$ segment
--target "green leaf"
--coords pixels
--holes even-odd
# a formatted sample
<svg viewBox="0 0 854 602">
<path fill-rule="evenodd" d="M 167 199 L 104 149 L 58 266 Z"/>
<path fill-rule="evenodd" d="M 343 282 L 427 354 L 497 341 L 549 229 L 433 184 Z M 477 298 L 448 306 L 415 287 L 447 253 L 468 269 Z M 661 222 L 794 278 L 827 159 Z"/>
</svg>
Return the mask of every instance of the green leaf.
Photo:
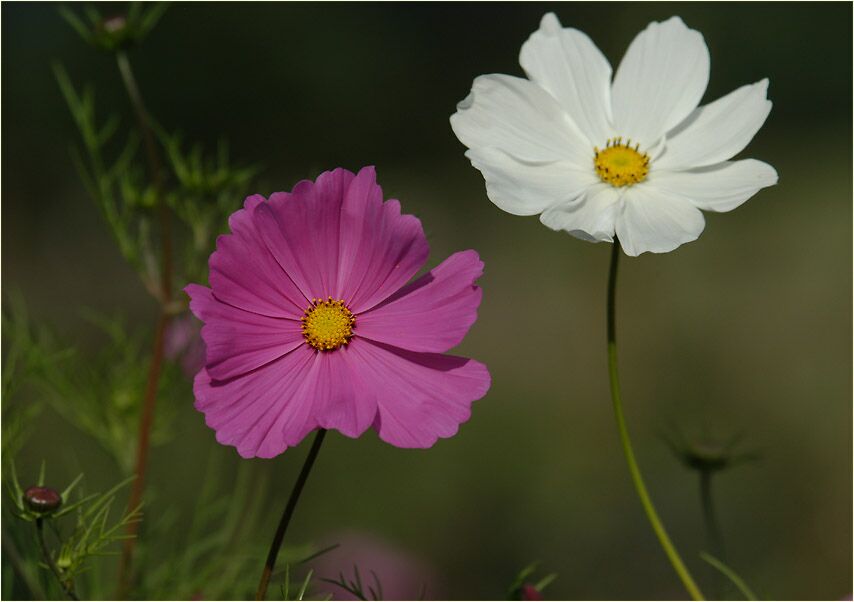
<svg viewBox="0 0 854 602">
<path fill-rule="evenodd" d="M 81 472 L 66 488 L 62 491 L 61 496 L 63 503 L 67 502 L 69 495 L 73 489 L 77 486 L 84 476 Z"/>
<path fill-rule="evenodd" d="M 743 580 L 737 573 L 722 562 L 713 556 L 702 551 L 699 556 L 706 562 L 719 571 L 730 580 L 749 601 L 754 602 L 757 600 L 756 596 Z"/>
<path fill-rule="evenodd" d="M 140 23 L 138 28 L 139 32 L 139 37 L 144 37 L 149 33 L 162 17 L 169 8 L 169 2 L 159 2 L 152 4 L 150 9 L 142 15 Z"/>
<path fill-rule="evenodd" d="M 92 36 L 90 30 L 74 12 L 64 6 L 59 6 L 57 10 L 60 15 L 81 37 L 84 40 L 88 43 L 92 43 Z"/>
<path fill-rule="evenodd" d="M 297 594 L 296 599 L 300 601 L 304 599 L 306 593 L 312 577 L 313 575 L 313 570 L 309 570 Z"/>
<path fill-rule="evenodd" d="M 39 477 L 38 475 L 37 485 L 40 487 L 44 487 L 45 480 L 46 464 L 43 459 L 40 466 Z"/>
</svg>

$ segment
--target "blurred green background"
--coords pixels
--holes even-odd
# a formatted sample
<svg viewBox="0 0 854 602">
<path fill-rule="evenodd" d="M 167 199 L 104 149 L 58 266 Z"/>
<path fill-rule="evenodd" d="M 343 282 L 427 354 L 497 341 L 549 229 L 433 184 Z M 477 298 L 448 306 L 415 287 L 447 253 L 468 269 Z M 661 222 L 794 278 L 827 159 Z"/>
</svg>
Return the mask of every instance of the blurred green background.
<svg viewBox="0 0 854 602">
<path fill-rule="evenodd" d="M 258 192 L 266 194 L 340 165 L 352 170 L 374 163 L 385 192 L 423 220 L 432 249 L 430 267 L 455 250 L 475 247 L 486 262 L 480 318 L 459 350 L 488 364 L 494 385 L 457 436 L 426 451 L 402 451 L 381 443 L 372 432 L 358 440 L 329 436 L 287 538 L 293 544 L 328 540 L 345 529 L 371 533 L 429 566 L 438 577 L 427 594 L 455 599 L 501 597 L 517 571 L 533 559 L 560 576 L 545 594 L 552 599 L 672 599 L 684 595 L 642 514 L 619 449 L 607 387 L 604 305 L 609 246 L 588 244 L 497 209 L 486 198 L 482 177 L 469 164 L 447 121 L 478 74 L 520 74 L 518 50 L 547 10 L 591 36 L 615 67 L 633 36 L 650 22 L 677 14 L 704 35 L 711 52 L 711 78 L 704 102 L 767 76 L 774 107 L 766 124 L 744 154 L 774 164 L 781 181 L 731 214 L 709 214 L 702 238 L 669 254 L 628 259 L 621 264 L 618 310 L 622 378 L 629 426 L 655 502 L 683 556 L 706 585 L 712 575 L 697 556 L 704 544 L 697 475 L 680 465 L 659 436 L 669 428 L 724 437 L 744 432 L 743 448 L 759 451 L 761 458 L 717 477 L 716 496 L 730 563 L 763 598 L 838 600 L 852 591 L 852 152 L 851 5 L 847 3 L 592 3 L 532 4 L 193 3 L 173 5 L 143 45 L 129 54 L 150 110 L 163 126 L 209 144 L 225 135 L 237 161 L 264 165 Z M 48 4 L 2 4 L 2 287 L 22 292 L 32 317 L 85 348 L 96 349 L 101 339 L 80 308 L 123 313 L 133 327 L 153 327 L 157 310 L 132 270 L 123 262 L 75 172 L 67 149 L 78 137 L 49 66 L 60 58 L 76 83 L 93 82 L 101 111 L 132 117 L 113 60 L 87 47 Z M 256 539 L 265 548 L 308 445 L 271 460 L 240 460 L 232 449 L 219 447 L 186 393 L 173 402 L 177 437 L 152 451 L 148 516 L 189 511 L 210 461 L 228 487 L 239 464 L 250 464 L 272 493 Z M 51 411 L 44 412 L 17 461 L 23 481 L 33 480 L 43 457 L 57 483 L 65 483 L 82 468 L 93 488 L 106 488 L 121 477 L 104 451 Z M 180 527 L 150 548 L 181 546 Z M 261 561 L 245 579 L 254 584 Z"/>
</svg>

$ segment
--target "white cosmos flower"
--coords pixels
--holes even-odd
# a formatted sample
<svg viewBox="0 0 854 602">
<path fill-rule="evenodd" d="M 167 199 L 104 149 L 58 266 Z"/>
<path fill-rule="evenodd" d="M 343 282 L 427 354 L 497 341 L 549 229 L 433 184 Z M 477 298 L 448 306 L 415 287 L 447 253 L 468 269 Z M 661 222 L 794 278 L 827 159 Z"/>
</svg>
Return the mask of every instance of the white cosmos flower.
<svg viewBox="0 0 854 602">
<path fill-rule="evenodd" d="M 706 223 L 700 210 L 724 212 L 738 207 L 760 189 L 777 183 L 777 174 L 770 165 L 753 159 L 728 161 L 751 141 L 770 113 L 771 103 L 766 96 L 768 80 L 746 85 L 709 104 L 698 107 L 709 80 L 709 52 L 701 34 L 688 28 L 678 16 L 660 23 L 654 21 L 632 41 L 612 81 L 611 65 L 586 34 L 571 28 L 563 28 L 555 15 L 549 12 L 521 49 L 520 63 L 529 79 L 497 74 L 476 77 L 470 95 L 460 103 L 450 121 L 455 134 L 469 149 L 465 154 L 485 178 L 488 198 L 503 210 L 516 215 L 539 215 L 543 224 L 585 240 L 613 242 L 615 233 L 628 256 L 648 252 L 667 252 L 698 238 Z"/>
</svg>

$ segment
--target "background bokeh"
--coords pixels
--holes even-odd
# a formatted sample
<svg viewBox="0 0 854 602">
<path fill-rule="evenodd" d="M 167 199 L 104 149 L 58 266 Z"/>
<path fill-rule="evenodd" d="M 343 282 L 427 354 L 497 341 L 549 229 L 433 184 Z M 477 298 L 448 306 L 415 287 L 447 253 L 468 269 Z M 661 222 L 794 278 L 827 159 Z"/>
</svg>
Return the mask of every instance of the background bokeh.
<svg viewBox="0 0 854 602">
<path fill-rule="evenodd" d="M 338 532 L 366 531 L 437 575 L 427 595 L 456 599 L 501 597 L 518 569 L 537 559 L 542 571 L 559 573 L 547 597 L 595 599 L 680 598 L 682 591 L 643 516 L 620 452 L 607 390 L 604 301 L 609 246 L 588 244 L 500 211 L 487 200 L 481 175 L 470 166 L 447 121 L 477 74 L 521 74 L 517 51 L 547 10 L 589 34 L 615 66 L 633 36 L 650 22 L 677 14 L 704 35 L 711 52 L 711 78 L 704 102 L 767 76 L 775 108 L 745 155 L 772 163 L 781 182 L 730 214 L 710 214 L 702 238 L 669 254 L 628 259 L 621 266 L 617 315 L 627 419 L 654 499 L 687 563 L 707 582 L 710 574 L 697 556 L 704 543 L 696 475 L 677 462 L 659 436 L 667 428 L 722 437 L 743 432 L 742 448 L 759 451 L 762 459 L 727 471 L 716 479 L 716 495 L 731 565 L 765 598 L 838 600 L 852 591 L 852 152 L 851 5 L 846 3 L 344 4 L 192 3 L 174 5 L 132 59 L 148 106 L 163 126 L 210 144 L 225 135 L 237 161 L 264 165 L 259 192 L 266 194 L 339 165 L 352 169 L 374 163 L 385 192 L 423 220 L 432 249 L 431 267 L 454 250 L 476 248 L 486 262 L 480 318 L 458 351 L 488 363 L 495 382 L 459 435 L 426 451 L 402 451 L 381 443 L 372 432 L 359 440 L 330 435 L 287 538 L 293 543 L 329 541 Z M 99 214 L 77 178 L 67 149 L 78 137 L 49 67 L 60 58 L 76 82 L 93 82 L 102 111 L 131 115 L 113 61 L 85 46 L 49 4 L 2 4 L 2 287 L 22 293 L 32 317 L 83 347 L 96 348 L 100 339 L 80 308 L 123 313 L 134 327 L 154 326 L 156 307 L 116 251 Z M 217 444 L 187 395 L 174 403 L 177 437 L 153 451 L 149 480 L 154 490 L 147 516 L 190 508 L 210 462 L 227 485 L 245 460 Z M 118 481 L 117 468 L 90 439 L 47 410 L 17 461 L 25 481 L 45 458 L 55 479 L 63 484 L 82 467 L 94 488 Z M 264 547 L 305 453 L 305 444 L 273 460 L 249 462 L 269 487 L 270 505 L 256 536 Z M 181 546 L 180 530 L 149 546 Z"/>
</svg>

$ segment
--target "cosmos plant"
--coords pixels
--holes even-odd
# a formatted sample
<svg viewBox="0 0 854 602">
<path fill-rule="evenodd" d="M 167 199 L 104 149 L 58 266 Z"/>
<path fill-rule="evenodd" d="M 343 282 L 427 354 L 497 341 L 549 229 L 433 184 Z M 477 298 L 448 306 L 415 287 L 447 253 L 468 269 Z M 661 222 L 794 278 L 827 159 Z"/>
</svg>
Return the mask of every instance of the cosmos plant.
<svg viewBox="0 0 854 602">
<path fill-rule="evenodd" d="M 319 432 L 280 524 L 257 595 L 263 599 L 284 532 L 327 429 L 334 429 L 349 437 L 357 437 L 372 426 L 387 443 L 404 448 L 430 448 L 440 437 L 451 437 L 469 417 L 471 403 L 486 394 L 491 378 L 483 363 L 445 353 L 460 342 L 475 321 L 482 290 L 474 284 L 484 266 L 475 251 L 458 252 L 416 280 L 406 284 L 425 263 L 429 250 L 419 219 L 402 213 L 398 200 L 385 201 L 372 166 L 355 174 L 340 168 L 297 184 L 291 193 L 247 197 L 244 207 L 229 218 L 231 234 L 220 237 L 210 261 L 210 287 L 188 285 L 191 311 L 205 324 L 201 333 L 207 348 L 206 363 L 195 379 L 196 404 L 221 443 L 234 446 L 243 457 L 272 457 L 299 443 L 311 430 Z"/>
<path fill-rule="evenodd" d="M 698 238 L 705 224 L 701 210 L 724 212 L 736 208 L 762 188 L 776 184 L 777 172 L 768 164 L 752 159 L 729 161 L 752 140 L 772 109 L 767 97 L 768 79 L 743 87 L 707 105 L 698 107 L 709 80 L 709 51 L 700 33 L 687 27 L 679 17 L 652 23 L 634 38 L 613 78 L 610 64 L 586 34 L 571 28 L 563 28 L 554 13 L 548 13 L 521 49 L 519 61 L 529 79 L 503 75 L 484 75 L 475 79 L 471 92 L 459 105 L 450 120 L 454 133 L 469 149 L 465 154 L 484 177 L 488 198 L 501 209 L 516 215 L 539 215 L 542 224 L 588 242 L 613 242 L 607 294 L 607 343 L 610 386 L 618 430 L 634 486 L 660 543 L 691 597 L 702 600 L 702 594 L 669 537 L 649 495 L 634 454 L 623 414 L 617 367 L 615 304 L 617 269 L 620 245 L 628 256 L 669 251 Z"/>
</svg>

